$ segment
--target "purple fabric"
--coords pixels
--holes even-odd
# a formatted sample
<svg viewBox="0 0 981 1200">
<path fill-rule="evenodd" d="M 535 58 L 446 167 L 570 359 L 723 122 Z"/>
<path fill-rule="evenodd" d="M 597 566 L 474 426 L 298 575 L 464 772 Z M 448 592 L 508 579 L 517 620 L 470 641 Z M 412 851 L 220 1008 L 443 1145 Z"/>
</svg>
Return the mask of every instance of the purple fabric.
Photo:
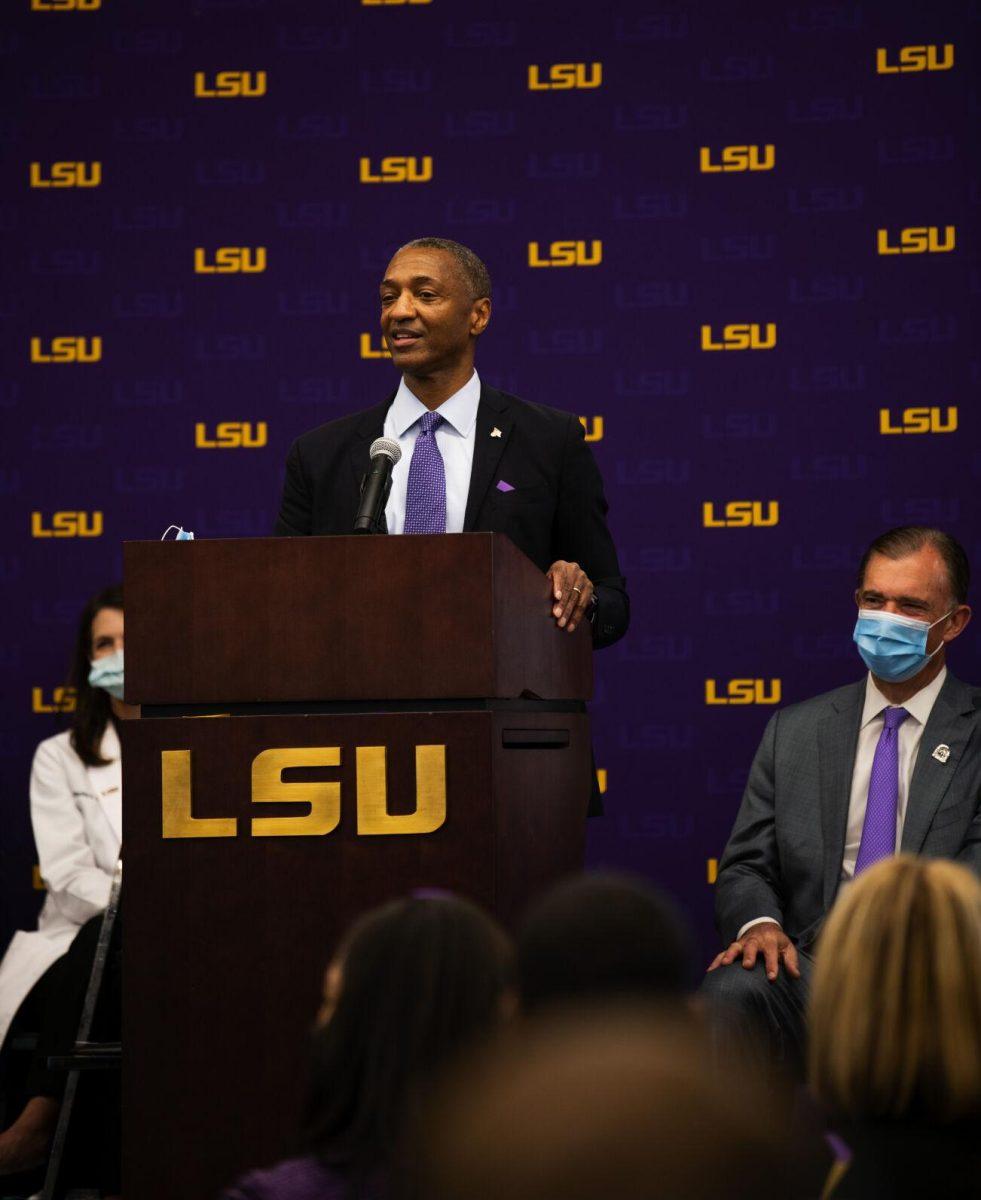
<svg viewBox="0 0 981 1200">
<path fill-rule="evenodd" d="M 909 714 L 903 707 L 890 707 L 885 710 L 883 729 L 876 747 L 871 774 L 864 824 L 855 869 L 855 876 L 877 862 L 895 852 L 896 821 L 898 790 L 898 729 Z"/>
<path fill-rule="evenodd" d="M 221 1200 L 347 1200 L 347 1180 L 312 1156 L 284 1160 L 270 1168 L 250 1172 L 223 1194 Z M 364 1192 L 366 1200 L 383 1200 L 383 1189 L 373 1185 Z"/>
<path fill-rule="evenodd" d="M 421 428 L 414 445 L 408 476 L 404 533 L 444 533 L 446 529 L 446 492 L 444 463 L 436 441 L 435 432 L 444 419 L 436 412 L 427 412 L 421 420 Z"/>
<path fill-rule="evenodd" d="M 500 480 L 496 486 L 499 491 L 507 493 L 514 490 L 514 486 L 503 480 Z"/>
<path fill-rule="evenodd" d="M 839 1163 L 849 1163 L 853 1156 L 852 1151 L 850 1147 L 841 1136 L 830 1130 L 824 1133 L 824 1139 L 832 1153 L 835 1161 Z"/>
<path fill-rule="evenodd" d="M 450 898 L 455 898 L 456 893 L 446 889 L 430 887 L 414 888 L 410 893 L 411 897 L 416 899 L 435 900 L 444 900 Z"/>
</svg>

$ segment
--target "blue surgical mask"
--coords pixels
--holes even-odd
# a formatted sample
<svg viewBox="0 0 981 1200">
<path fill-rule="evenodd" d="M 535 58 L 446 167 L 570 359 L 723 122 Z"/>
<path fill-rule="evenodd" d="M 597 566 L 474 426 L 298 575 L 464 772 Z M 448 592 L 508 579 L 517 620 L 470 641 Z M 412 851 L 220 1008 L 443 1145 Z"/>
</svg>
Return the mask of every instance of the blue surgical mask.
<svg viewBox="0 0 981 1200">
<path fill-rule="evenodd" d="M 123 650 L 121 649 L 97 659 L 92 664 L 88 679 L 89 684 L 94 687 L 102 688 L 118 700 L 124 700 L 124 659 Z"/>
<path fill-rule="evenodd" d="M 929 630 L 952 614 L 953 609 L 932 624 L 913 618 L 877 610 L 860 609 L 853 636 L 862 659 L 873 675 L 887 682 L 902 682 L 915 676 L 942 647 L 942 641 L 932 653 L 927 654 L 926 649 Z"/>
</svg>

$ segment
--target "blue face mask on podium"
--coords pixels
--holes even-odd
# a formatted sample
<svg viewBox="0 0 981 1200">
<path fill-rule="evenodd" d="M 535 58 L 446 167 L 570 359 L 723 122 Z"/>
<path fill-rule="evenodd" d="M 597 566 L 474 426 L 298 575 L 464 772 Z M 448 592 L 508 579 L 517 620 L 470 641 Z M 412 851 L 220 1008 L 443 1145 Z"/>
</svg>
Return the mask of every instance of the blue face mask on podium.
<svg viewBox="0 0 981 1200">
<path fill-rule="evenodd" d="M 94 687 L 102 688 L 118 700 L 124 700 L 124 650 L 117 650 L 111 654 L 98 658 L 92 663 L 88 678 L 89 684 Z"/>
<path fill-rule="evenodd" d="M 930 655 L 925 652 L 929 630 L 952 614 L 952 610 L 931 624 L 917 619 L 878 610 L 860 609 L 853 636 L 862 660 L 874 676 L 889 682 L 902 682 L 915 676 L 943 646 L 942 641 Z"/>
</svg>

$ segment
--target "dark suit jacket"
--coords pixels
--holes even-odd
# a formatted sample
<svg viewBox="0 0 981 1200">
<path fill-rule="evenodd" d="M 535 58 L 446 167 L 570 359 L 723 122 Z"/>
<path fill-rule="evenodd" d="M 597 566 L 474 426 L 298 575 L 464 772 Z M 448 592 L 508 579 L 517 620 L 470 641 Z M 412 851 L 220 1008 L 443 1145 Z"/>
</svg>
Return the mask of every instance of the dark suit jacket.
<svg viewBox="0 0 981 1200">
<path fill-rule="evenodd" d="M 842 1180 L 830 1193 L 834 1200 L 920 1200 L 924 1197 L 941 1197 L 945 1200 L 966 1200 L 977 1196 L 981 1167 L 981 1142 L 976 1119 L 963 1118 L 957 1122 L 943 1123 L 912 1119 L 874 1120 L 839 1124 L 838 1129 L 853 1155 Z"/>
<path fill-rule="evenodd" d="M 600 475 L 578 419 L 573 415 L 521 400 L 483 384 L 477 413 L 474 454 L 464 530 L 504 532 L 543 572 L 557 559 L 578 562 L 595 585 L 598 606 L 592 625 L 594 646 L 607 646 L 625 634 L 629 621 L 629 604 L 614 545 L 606 523 L 607 506 Z M 369 446 L 380 435 L 394 392 L 385 402 L 363 412 L 325 424 L 298 437 L 289 452 L 281 508 L 274 532 L 281 535 L 351 534 L 359 503 L 361 481 L 369 466 Z M 502 492 L 495 485 L 503 479 L 514 489 Z M 501 431 L 501 437 L 490 436 L 495 427 Z"/>
<path fill-rule="evenodd" d="M 852 773 L 866 688 L 864 680 L 778 711 L 769 722 L 755 758 L 735 824 L 720 864 L 716 888 L 716 918 L 724 943 L 729 944 L 745 922 L 770 913 L 780 921 L 787 934 L 806 949 L 812 945 L 837 892 L 844 849 Z M 981 690 L 964 684 L 948 673 L 925 727 L 913 772 L 900 848 L 902 852 L 961 860 L 981 872 Z M 933 757 L 933 749 L 943 742 L 951 749 L 946 763 Z"/>
</svg>

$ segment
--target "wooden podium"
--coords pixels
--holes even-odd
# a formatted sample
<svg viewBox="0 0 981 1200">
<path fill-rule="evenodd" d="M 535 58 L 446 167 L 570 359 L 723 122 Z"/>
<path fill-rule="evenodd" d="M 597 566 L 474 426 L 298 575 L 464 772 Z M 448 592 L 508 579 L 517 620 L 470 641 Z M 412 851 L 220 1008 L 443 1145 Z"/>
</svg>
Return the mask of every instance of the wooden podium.
<svg viewBox="0 0 981 1200">
<path fill-rule="evenodd" d="M 125 544 L 126 700 L 143 705 L 142 719 L 124 725 L 124 1195 L 142 1200 L 207 1200 L 246 1169 L 289 1153 L 302 1097 L 308 1029 L 318 1006 L 323 968 L 342 931 L 361 911 L 416 888 L 444 888 L 472 897 L 511 924 L 532 894 L 581 865 L 591 766 L 586 700 L 592 688 L 591 641 L 585 625 L 571 635 L 555 627 L 544 576 L 502 535 L 307 538 Z"/>
</svg>

